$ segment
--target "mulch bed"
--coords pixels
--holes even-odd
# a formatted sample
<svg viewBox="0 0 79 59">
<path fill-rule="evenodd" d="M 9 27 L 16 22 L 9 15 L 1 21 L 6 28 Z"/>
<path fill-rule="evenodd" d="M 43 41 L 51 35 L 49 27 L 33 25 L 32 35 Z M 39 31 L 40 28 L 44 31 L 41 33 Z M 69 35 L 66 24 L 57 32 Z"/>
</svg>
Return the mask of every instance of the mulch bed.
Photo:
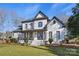
<svg viewBox="0 0 79 59">
<path fill-rule="evenodd" d="M 79 48 L 79 45 L 77 44 L 52 44 L 51 46 L 57 47 L 60 46 L 68 48 Z"/>
<path fill-rule="evenodd" d="M 6 43 L 6 41 L 4 40 L 0 40 L 0 44 Z"/>
</svg>

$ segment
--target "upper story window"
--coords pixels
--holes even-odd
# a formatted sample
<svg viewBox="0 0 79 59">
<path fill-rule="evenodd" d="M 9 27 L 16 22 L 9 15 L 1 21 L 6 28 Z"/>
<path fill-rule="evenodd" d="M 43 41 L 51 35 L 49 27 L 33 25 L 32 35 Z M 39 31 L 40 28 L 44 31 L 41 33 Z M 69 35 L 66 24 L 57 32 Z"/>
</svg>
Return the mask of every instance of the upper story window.
<svg viewBox="0 0 79 59">
<path fill-rule="evenodd" d="M 42 27 L 43 23 L 42 25 L 42 22 L 39 22 L 38 25 L 38 27 Z"/>
<path fill-rule="evenodd" d="M 56 23 L 55 19 L 50 25 L 54 25 Z"/>
<path fill-rule="evenodd" d="M 54 24 L 57 22 L 54 20 L 53 23 Z"/>
<path fill-rule="evenodd" d="M 31 28 L 33 29 L 33 23 L 30 23 Z"/>
<path fill-rule="evenodd" d="M 27 24 L 25 24 L 26 30 L 27 28 Z"/>
</svg>

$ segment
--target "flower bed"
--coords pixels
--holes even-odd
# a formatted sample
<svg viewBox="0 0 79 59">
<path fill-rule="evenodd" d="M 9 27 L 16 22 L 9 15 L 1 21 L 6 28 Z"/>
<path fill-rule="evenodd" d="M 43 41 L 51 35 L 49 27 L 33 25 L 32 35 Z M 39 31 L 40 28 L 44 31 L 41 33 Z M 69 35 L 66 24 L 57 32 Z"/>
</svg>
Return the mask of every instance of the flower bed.
<svg viewBox="0 0 79 59">
<path fill-rule="evenodd" d="M 79 48 L 79 45 L 77 44 L 52 44 L 52 46 L 59 46 L 71 48 Z"/>
</svg>

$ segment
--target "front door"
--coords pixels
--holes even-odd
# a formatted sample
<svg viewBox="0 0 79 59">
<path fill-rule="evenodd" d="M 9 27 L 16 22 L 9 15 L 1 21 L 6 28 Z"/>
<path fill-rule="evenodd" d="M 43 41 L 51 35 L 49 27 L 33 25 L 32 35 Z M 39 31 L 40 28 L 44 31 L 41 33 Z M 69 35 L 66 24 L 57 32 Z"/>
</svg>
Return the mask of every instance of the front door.
<svg viewBox="0 0 79 59">
<path fill-rule="evenodd" d="M 43 40 L 43 32 L 37 32 L 37 39 L 39 40 Z"/>
<path fill-rule="evenodd" d="M 33 40 L 33 32 L 29 32 L 29 40 Z"/>
<path fill-rule="evenodd" d="M 25 35 L 26 39 L 28 40 L 32 40 L 33 38 L 33 32 L 27 32 Z"/>
</svg>

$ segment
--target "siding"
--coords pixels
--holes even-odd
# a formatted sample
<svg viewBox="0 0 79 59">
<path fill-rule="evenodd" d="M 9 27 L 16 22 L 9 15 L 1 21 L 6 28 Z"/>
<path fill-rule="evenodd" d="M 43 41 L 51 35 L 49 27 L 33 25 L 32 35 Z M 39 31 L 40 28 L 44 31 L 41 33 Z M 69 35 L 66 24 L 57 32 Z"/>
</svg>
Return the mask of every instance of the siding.
<svg viewBox="0 0 79 59">
<path fill-rule="evenodd" d="M 29 23 L 25 22 L 27 23 L 24 23 L 22 25 L 22 30 L 32 30 L 31 29 L 31 25 L 30 24 L 34 22 L 27 22 Z M 26 28 L 26 24 L 27 24 L 27 29 Z"/>
<path fill-rule="evenodd" d="M 56 33 L 56 31 L 60 31 L 60 39 L 57 41 L 60 41 L 64 40 L 65 32 L 65 28 L 62 28 L 62 24 L 57 21 L 56 22 L 55 24 L 52 24 L 55 19 L 53 19 L 47 26 L 47 39 L 49 39 L 49 31 L 52 31 L 52 36 L 55 42 L 56 40 L 57 42 Z"/>
<path fill-rule="evenodd" d="M 47 22 L 46 18 L 45 20 L 40 20 L 34 21 L 34 29 L 43 29 L 47 23 Z M 42 22 L 43 26 L 42 27 L 38 27 L 38 23 L 41 22 Z"/>
<path fill-rule="evenodd" d="M 47 19 L 43 20 L 37 20 L 33 22 L 27 22 L 22 24 L 22 30 L 26 30 L 31 30 L 31 28 L 30 24 L 33 23 L 34 29 L 43 29 L 47 23 Z M 38 27 L 38 23 L 41 22 L 42 22 L 43 26 L 42 27 Z M 27 25 L 27 29 L 26 28 L 26 23 Z"/>
</svg>

